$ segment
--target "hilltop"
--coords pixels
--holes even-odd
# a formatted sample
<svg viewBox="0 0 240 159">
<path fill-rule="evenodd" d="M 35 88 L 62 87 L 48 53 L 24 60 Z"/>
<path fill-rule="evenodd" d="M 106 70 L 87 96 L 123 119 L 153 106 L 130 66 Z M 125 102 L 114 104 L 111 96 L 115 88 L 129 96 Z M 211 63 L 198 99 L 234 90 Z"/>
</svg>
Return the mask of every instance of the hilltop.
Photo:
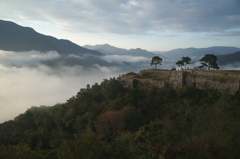
<svg viewBox="0 0 240 159">
<path fill-rule="evenodd" d="M 186 71 L 148 70 L 143 70 L 138 73 L 129 73 L 120 77 L 120 79 L 111 78 L 103 80 L 100 84 L 88 85 L 64 103 L 49 107 L 45 106 L 29 108 L 25 113 L 19 115 L 13 120 L 0 124 L 0 158 L 18 158 L 54 159 L 77 158 L 100 159 L 104 158 L 109 159 L 129 159 L 150 158 L 154 159 L 165 158 L 172 159 L 213 158 L 239 158 L 240 154 L 239 149 L 240 144 L 239 131 L 240 95 L 238 90 L 234 95 L 212 89 L 199 89 L 194 84 L 187 84 L 183 86 L 174 88 L 170 85 L 172 80 L 173 86 L 179 85 L 174 82 L 175 77 L 179 78 L 179 73 L 187 73 L 187 80 L 189 75 L 196 79 L 200 78 L 197 74 Z M 215 71 L 207 72 L 201 70 L 201 78 L 208 78 L 208 73 L 212 74 L 211 78 L 224 83 L 225 79 L 234 80 L 239 80 L 239 71 L 229 71 L 223 72 Z M 136 82 L 134 87 L 127 87 L 126 81 L 120 80 L 124 78 Z M 151 82 L 168 83 L 170 83 L 163 86 L 151 85 Z M 228 74 L 223 80 L 216 78 L 223 74 Z M 142 81 L 147 81 L 146 85 L 141 85 Z"/>
<path fill-rule="evenodd" d="M 221 91 L 225 91 L 234 94 L 240 90 L 240 71 L 235 70 L 229 71 L 231 70 L 190 70 L 176 71 L 156 69 L 151 69 L 149 70 L 143 70 L 138 73 L 139 74 L 133 73 L 129 73 L 119 77 L 119 79 L 126 82 L 126 87 L 131 88 L 141 87 L 145 88 L 149 88 L 151 85 L 160 88 L 165 86 L 168 85 L 174 88 L 177 88 L 189 85 L 193 85 L 200 89 L 211 89 Z"/>
</svg>

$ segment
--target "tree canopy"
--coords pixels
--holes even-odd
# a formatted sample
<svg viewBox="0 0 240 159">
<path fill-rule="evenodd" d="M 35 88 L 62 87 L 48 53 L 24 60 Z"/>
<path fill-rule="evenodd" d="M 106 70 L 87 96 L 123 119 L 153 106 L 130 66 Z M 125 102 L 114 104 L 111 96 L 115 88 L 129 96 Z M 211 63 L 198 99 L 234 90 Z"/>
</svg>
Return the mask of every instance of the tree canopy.
<svg viewBox="0 0 240 159">
<path fill-rule="evenodd" d="M 183 62 L 185 66 L 185 70 L 188 63 L 189 65 L 191 61 L 191 58 L 186 56 L 187 57 L 182 57 L 182 62 Z"/>
<path fill-rule="evenodd" d="M 240 111 L 240 91 L 235 95 L 230 95 L 212 90 L 202 90 L 198 89 L 193 86 L 185 86 L 181 88 L 175 89 L 169 86 L 161 88 L 151 87 L 144 89 L 139 88 L 131 89 L 125 88 L 123 83 L 113 78 L 109 80 L 104 80 L 101 84 L 87 85 L 86 89 L 81 89 L 75 96 L 66 101 L 68 102 L 49 107 L 33 107 L 17 117 L 13 120 L 0 124 L 0 158 L 29 159 L 75 159 L 73 158 L 99 159 L 103 158 L 110 159 L 130 159 L 149 158 L 153 159 L 166 158 L 171 159 L 180 158 L 184 159 L 201 158 L 239 158 L 240 137 L 239 139 L 240 126 L 237 126 L 240 121 L 239 115 Z"/>
<path fill-rule="evenodd" d="M 162 58 L 159 57 L 159 56 L 156 56 L 152 57 L 152 59 L 150 65 L 155 65 L 155 69 L 156 69 L 158 64 L 161 65 L 162 63 Z"/>
<path fill-rule="evenodd" d="M 182 60 L 178 60 L 176 63 L 176 64 L 179 68 L 180 66 L 182 70 L 182 67 L 184 64 Z"/>
<path fill-rule="evenodd" d="M 189 64 L 190 64 L 191 58 L 186 56 L 187 57 L 182 57 L 182 60 L 178 60 L 176 63 L 177 66 L 181 67 L 182 70 L 182 66 L 185 66 L 185 70 L 188 63 Z"/>
<path fill-rule="evenodd" d="M 200 67 L 207 67 L 209 71 L 212 67 L 212 69 L 217 69 L 218 71 L 219 67 L 217 63 L 217 56 L 216 56 L 213 54 L 206 54 L 205 56 L 200 59 L 202 66 Z"/>
</svg>

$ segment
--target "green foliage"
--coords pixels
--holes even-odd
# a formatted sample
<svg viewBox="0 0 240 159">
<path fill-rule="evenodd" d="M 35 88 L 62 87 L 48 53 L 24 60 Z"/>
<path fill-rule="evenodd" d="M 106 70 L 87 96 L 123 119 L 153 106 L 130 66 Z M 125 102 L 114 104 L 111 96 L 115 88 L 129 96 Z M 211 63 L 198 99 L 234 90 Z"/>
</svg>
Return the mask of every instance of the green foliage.
<svg viewBox="0 0 240 159">
<path fill-rule="evenodd" d="M 161 81 L 164 82 L 168 80 L 171 76 L 172 71 L 166 70 L 157 70 L 154 69 L 146 71 L 141 71 L 138 76 L 139 79 L 145 79 L 157 81 Z"/>
<path fill-rule="evenodd" d="M 136 75 L 138 74 L 134 72 L 130 72 L 125 75 Z"/>
<path fill-rule="evenodd" d="M 185 70 L 188 63 L 189 64 L 190 64 L 191 58 L 190 58 L 186 56 L 187 57 L 182 57 L 182 60 L 178 60 L 176 63 L 176 64 L 179 68 L 180 66 L 182 70 L 182 66 L 185 66 Z"/>
<path fill-rule="evenodd" d="M 176 64 L 179 68 L 180 66 L 182 70 L 182 66 L 184 65 L 184 62 L 180 60 L 179 59 L 176 63 Z"/>
<path fill-rule="evenodd" d="M 141 78 L 142 79 L 147 79 L 155 77 L 154 73 L 150 72 L 145 72 L 141 73 L 140 79 Z"/>
<path fill-rule="evenodd" d="M 209 71 L 212 67 L 212 69 L 217 69 L 218 71 L 219 67 L 217 63 L 217 56 L 216 56 L 213 54 L 206 54 L 205 56 L 200 59 L 202 66 L 201 65 L 202 68 L 207 67 Z"/>
<path fill-rule="evenodd" d="M 43 152 L 32 151 L 30 147 L 28 145 L 24 144 L 19 144 L 15 146 L 10 146 L 6 147 L 4 146 L 0 146 L 0 158 L 13 159 L 43 159 L 47 158 L 47 154 L 46 156 Z"/>
<path fill-rule="evenodd" d="M 159 56 L 156 56 L 152 57 L 152 59 L 150 65 L 152 65 L 150 66 L 155 65 L 155 69 L 156 69 L 158 64 L 161 65 L 162 63 L 162 58 L 159 57 Z"/>
<path fill-rule="evenodd" d="M 89 128 L 87 128 L 85 132 L 83 134 L 79 135 L 75 135 L 75 136 L 74 140 L 65 140 L 61 146 L 58 150 L 58 158 L 61 159 L 74 159 L 78 158 L 91 159 L 99 159 L 104 158 L 103 156 L 104 152 L 103 145 L 98 138 L 97 138 L 95 133 Z"/>
<path fill-rule="evenodd" d="M 118 97 L 121 97 L 125 92 L 123 85 L 117 80 L 114 78 L 109 80 L 104 80 L 101 84 L 101 93 L 107 101 L 112 100 Z"/>
<path fill-rule="evenodd" d="M 70 158 L 84 158 L 89 159 L 94 158 L 107 158 L 142 159 L 149 158 L 153 159 L 166 158 L 173 159 L 178 158 L 182 159 L 203 158 L 239 158 L 240 154 L 238 150 L 240 146 L 239 128 L 240 120 L 239 116 L 240 110 L 239 92 L 234 95 L 231 95 L 211 90 L 199 90 L 193 85 L 185 86 L 177 89 L 167 86 L 163 88 L 135 89 L 127 89 L 123 87 L 122 83 L 113 78 L 109 80 L 105 80 L 100 84 L 88 85 L 65 103 L 56 105 L 51 107 L 34 107 L 21 114 L 13 120 L 0 124 L 0 158 L 50 158 L 57 158 L 61 159 Z"/>
<path fill-rule="evenodd" d="M 190 64 L 191 58 L 187 57 L 182 57 L 182 60 L 185 66 L 185 70 L 188 63 L 189 64 Z"/>
</svg>

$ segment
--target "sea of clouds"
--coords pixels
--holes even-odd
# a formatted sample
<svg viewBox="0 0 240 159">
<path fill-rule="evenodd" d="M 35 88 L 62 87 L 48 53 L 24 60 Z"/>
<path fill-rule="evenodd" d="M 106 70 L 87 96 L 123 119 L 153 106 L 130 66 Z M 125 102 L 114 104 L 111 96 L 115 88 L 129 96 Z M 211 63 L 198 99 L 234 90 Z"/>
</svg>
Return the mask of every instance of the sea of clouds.
<svg viewBox="0 0 240 159">
<path fill-rule="evenodd" d="M 108 79 L 113 77 L 117 77 L 122 74 L 129 72 L 137 72 L 140 70 L 153 68 L 150 64 L 151 59 L 146 57 L 137 56 L 119 55 L 108 55 L 97 57 L 77 55 L 61 55 L 54 51 L 46 52 L 44 53 L 36 51 L 20 52 L 0 51 L 0 108 L 1 112 L 0 119 L 0 123 L 5 121 L 14 119 L 18 115 L 25 112 L 29 108 L 33 106 L 39 106 L 43 105 L 48 106 L 52 106 L 58 103 L 63 103 L 71 97 L 76 95 L 81 88 L 85 88 L 87 84 L 101 83 L 104 79 Z M 163 64 L 157 68 L 166 69 L 170 69 L 176 66 L 174 61 L 163 61 Z M 228 64 L 230 65 L 220 66 L 220 69 L 231 70 L 235 70 L 239 69 L 239 64 Z M 187 66 L 190 68 L 200 65 L 199 61 Z"/>
<path fill-rule="evenodd" d="M 29 108 L 33 106 L 42 106 L 40 105 L 52 106 L 58 103 L 64 103 L 68 99 L 76 94 L 81 88 L 85 88 L 87 84 L 91 85 L 113 77 L 118 77 L 120 74 L 127 73 L 129 67 L 129 71 L 136 71 L 142 67 L 147 63 L 149 68 L 149 59 L 143 57 L 119 56 L 103 56 L 99 58 L 103 61 L 97 62 L 98 58 L 95 57 L 95 61 L 87 65 L 85 64 L 94 57 L 87 57 L 75 55 L 69 55 L 63 56 L 54 51 L 45 53 L 36 51 L 18 52 L 0 51 L 0 108 L 1 112 L 0 119 L 0 123 L 5 121 L 14 119 L 18 115 L 25 112 Z"/>
</svg>

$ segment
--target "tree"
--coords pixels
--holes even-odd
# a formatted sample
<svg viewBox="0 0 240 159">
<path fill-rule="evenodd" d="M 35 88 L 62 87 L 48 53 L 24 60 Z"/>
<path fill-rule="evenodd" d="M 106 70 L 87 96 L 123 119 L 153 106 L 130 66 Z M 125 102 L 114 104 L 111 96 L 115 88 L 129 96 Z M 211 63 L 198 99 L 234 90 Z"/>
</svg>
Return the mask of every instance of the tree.
<svg viewBox="0 0 240 159">
<path fill-rule="evenodd" d="M 181 71 L 182 69 L 182 67 L 184 64 L 182 60 L 178 60 L 176 63 L 177 66 L 181 67 Z"/>
<path fill-rule="evenodd" d="M 189 64 L 190 64 L 191 58 L 187 57 L 182 57 L 182 60 L 178 60 L 176 63 L 177 66 L 181 67 L 182 70 L 182 66 L 185 66 L 185 70 L 188 63 Z"/>
<path fill-rule="evenodd" d="M 58 150 L 57 149 L 57 154 L 59 159 L 74 159 L 78 158 L 85 159 L 99 159 L 103 158 L 104 146 L 101 142 L 97 137 L 95 132 L 93 132 L 88 126 L 85 131 L 80 134 L 76 134 L 74 139 L 72 140 L 64 140 L 62 144 Z"/>
<path fill-rule="evenodd" d="M 100 114 L 95 122 L 95 126 L 97 133 L 97 135 L 98 137 L 107 141 L 112 141 L 115 136 L 123 129 L 123 120 L 124 112 L 122 111 L 108 111 L 108 112 Z"/>
<path fill-rule="evenodd" d="M 186 56 L 187 57 L 182 57 L 182 62 L 184 63 L 185 67 L 186 70 L 186 65 L 189 64 L 190 64 L 191 58 L 190 58 Z"/>
<path fill-rule="evenodd" d="M 159 57 L 159 56 L 156 56 L 152 57 L 152 59 L 150 65 L 152 65 L 150 66 L 155 65 L 155 69 L 156 69 L 158 64 L 161 65 L 162 63 L 162 58 Z"/>
<path fill-rule="evenodd" d="M 200 61 L 203 63 L 201 63 L 204 68 L 204 66 L 208 67 L 208 70 L 212 69 L 211 68 L 215 69 L 219 69 L 219 67 L 217 63 L 217 57 L 213 54 L 206 54 L 205 56 L 200 59 Z"/>
</svg>

